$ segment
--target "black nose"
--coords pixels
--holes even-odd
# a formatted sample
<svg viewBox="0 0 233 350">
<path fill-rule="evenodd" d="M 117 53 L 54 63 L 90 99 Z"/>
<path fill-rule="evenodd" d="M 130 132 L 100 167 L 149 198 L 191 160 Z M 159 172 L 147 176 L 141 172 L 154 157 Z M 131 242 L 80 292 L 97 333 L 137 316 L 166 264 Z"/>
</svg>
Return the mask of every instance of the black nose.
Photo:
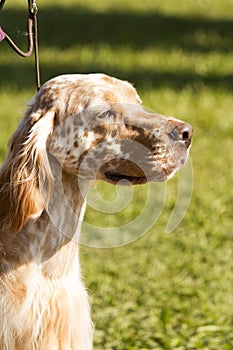
<svg viewBox="0 0 233 350">
<path fill-rule="evenodd" d="M 171 137 L 175 140 L 179 140 L 184 142 L 185 143 L 187 147 L 191 144 L 191 141 L 193 133 L 193 129 L 191 125 L 187 123 L 181 123 L 172 130 L 169 135 Z"/>
</svg>

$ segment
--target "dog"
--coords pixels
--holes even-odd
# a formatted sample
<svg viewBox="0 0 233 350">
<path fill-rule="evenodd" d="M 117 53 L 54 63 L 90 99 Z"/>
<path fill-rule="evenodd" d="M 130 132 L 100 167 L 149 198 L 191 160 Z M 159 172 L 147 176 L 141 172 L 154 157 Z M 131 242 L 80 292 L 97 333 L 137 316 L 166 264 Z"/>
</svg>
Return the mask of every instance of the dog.
<svg viewBox="0 0 233 350">
<path fill-rule="evenodd" d="M 183 121 L 146 111 L 141 105 L 141 101 L 135 89 L 130 83 L 102 74 L 71 74 L 56 77 L 45 83 L 34 97 L 17 129 L 10 140 L 7 157 L 0 170 L 0 350 L 91 350 L 93 331 L 87 292 L 82 281 L 79 259 L 79 251 L 77 242 L 85 209 L 85 199 L 90 181 L 100 179 L 115 185 L 122 180 L 134 185 L 154 181 L 165 181 L 171 178 L 187 159 L 191 143 L 193 130 L 191 126 Z"/>
</svg>

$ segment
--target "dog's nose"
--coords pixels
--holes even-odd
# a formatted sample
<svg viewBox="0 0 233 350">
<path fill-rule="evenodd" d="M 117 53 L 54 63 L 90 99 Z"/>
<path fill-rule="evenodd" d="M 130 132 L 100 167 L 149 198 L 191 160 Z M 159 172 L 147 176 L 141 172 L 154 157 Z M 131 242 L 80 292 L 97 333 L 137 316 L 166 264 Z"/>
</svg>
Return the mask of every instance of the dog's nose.
<svg viewBox="0 0 233 350">
<path fill-rule="evenodd" d="M 187 123 L 181 123 L 174 128 L 173 128 L 169 135 L 171 137 L 175 140 L 179 140 L 184 142 L 185 143 L 187 147 L 191 144 L 191 141 L 193 133 L 193 129 L 191 125 Z"/>
</svg>

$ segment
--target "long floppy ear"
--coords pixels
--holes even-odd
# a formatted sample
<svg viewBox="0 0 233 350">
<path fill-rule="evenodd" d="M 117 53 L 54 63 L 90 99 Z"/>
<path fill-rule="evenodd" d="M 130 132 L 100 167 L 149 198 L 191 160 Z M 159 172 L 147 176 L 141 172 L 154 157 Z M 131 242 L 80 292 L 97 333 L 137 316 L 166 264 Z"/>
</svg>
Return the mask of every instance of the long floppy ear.
<svg viewBox="0 0 233 350">
<path fill-rule="evenodd" d="M 19 232 L 27 221 L 31 218 L 39 217 L 48 203 L 50 193 L 52 186 L 53 178 L 46 151 L 46 145 L 48 138 L 52 132 L 55 113 L 52 109 L 45 112 L 38 110 L 38 111 L 25 116 L 18 128 L 11 138 L 9 145 L 9 149 L 7 157 L 0 171 L 0 231 L 10 231 L 15 234 Z"/>
</svg>

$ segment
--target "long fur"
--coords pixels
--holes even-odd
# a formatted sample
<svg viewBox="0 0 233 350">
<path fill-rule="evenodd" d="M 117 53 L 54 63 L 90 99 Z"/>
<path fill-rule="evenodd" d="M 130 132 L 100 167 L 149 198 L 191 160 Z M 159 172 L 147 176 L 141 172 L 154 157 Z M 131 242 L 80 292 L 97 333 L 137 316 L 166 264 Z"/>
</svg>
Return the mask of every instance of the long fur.
<svg viewBox="0 0 233 350">
<path fill-rule="evenodd" d="M 46 142 L 53 129 L 54 111 L 47 111 L 43 116 L 42 112 L 33 113 L 25 118 L 10 140 L 8 156 L 0 171 L 0 227 L 1 231 L 11 231 L 15 234 L 20 231 L 29 218 L 39 216 L 43 210 L 48 200 L 51 189 L 53 178 L 49 164 L 46 149 Z"/>
</svg>

